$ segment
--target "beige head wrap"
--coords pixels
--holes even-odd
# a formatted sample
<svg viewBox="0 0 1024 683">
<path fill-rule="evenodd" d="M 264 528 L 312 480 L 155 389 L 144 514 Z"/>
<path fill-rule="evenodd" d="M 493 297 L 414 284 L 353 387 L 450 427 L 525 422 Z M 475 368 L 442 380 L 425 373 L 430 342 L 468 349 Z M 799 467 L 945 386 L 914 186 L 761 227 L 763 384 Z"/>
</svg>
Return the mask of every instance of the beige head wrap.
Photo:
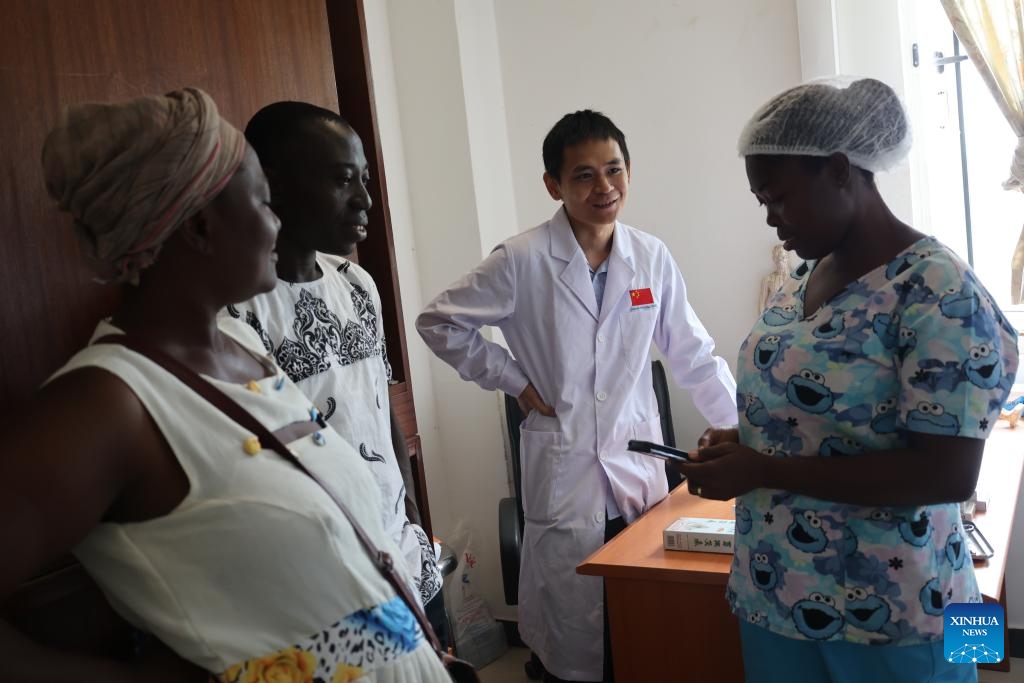
<svg viewBox="0 0 1024 683">
<path fill-rule="evenodd" d="M 44 143 L 42 158 L 47 190 L 74 219 L 77 232 L 100 279 L 119 282 L 135 281 L 139 272 L 153 263 L 161 247 L 174 230 L 213 199 L 231 178 L 244 156 L 246 144 L 243 134 L 221 118 L 212 99 L 200 89 L 189 88 L 160 96 L 148 96 L 121 103 L 96 103 L 68 106 Z"/>
</svg>

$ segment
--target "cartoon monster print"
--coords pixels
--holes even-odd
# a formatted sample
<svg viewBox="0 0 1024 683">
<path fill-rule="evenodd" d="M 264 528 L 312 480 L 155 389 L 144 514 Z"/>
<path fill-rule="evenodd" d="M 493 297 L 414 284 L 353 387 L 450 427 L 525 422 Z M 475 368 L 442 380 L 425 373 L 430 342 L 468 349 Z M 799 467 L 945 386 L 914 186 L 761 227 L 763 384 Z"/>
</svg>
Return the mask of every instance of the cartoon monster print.
<svg viewBox="0 0 1024 683">
<path fill-rule="evenodd" d="M 754 426 L 760 428 L 767 441 L 778 445 L 787 452 L 800 452 L 803 447 L 803 440 L 793 434 L 798 424 L 795 418 L 782 419 L 771 416 L 761 399 L 751 394 L 737 394 L 737 406 L 740 413 Z"/>
<path fill-rule="evenodd" d="M 939 309 L 945 317 L 960 319 L 965 326 L 969 325 L 969 320 L 980 310 L 981 302 L 977 290 L 969 280 L 965 280 L 959 289 L 952 287 L 947 289 L 939 301 Z"/>
<path fill-rule="evenodd" d="M 917 333 L 913 328 L 900 326 L 897 344 L 897 356 L 901 361 L 905 359 L 908 354 L 916 348 L 917 340 Z"/>
<path fill-rule="evenodd" d="M 914 265 L 922 260 L 924 256 L 916 252 L 912 252 L 900 256 L 890 262 L 887 267 L 885 275 L 888 280 L 893 280 Z"/>
<path fill-rule="evenodd" d="M 898 640 L 905 638 L 913 634 L 913 628 L 904 618 L 896 622 L 891 621 L 892 613 L 892 608 L 889 602 L 882 597 L 872 593 L 862 587 L 854 587 L 848 589 L 845 596 L 845 623 L 868 632 L 877 633 L 887 637 L 873 642 L 881 644 Z"/>
<path fill-rule="evenodd" d="M 785 383 L 776 378 L 772 372 L 773 368 L 782 360 L 788 342 L 792 337 L 791 333 L 764 335 L 758 340 L 753 351 L 753 363 L 760 372 L 761 377 L 769 387 L 773 393 L 782 394 L 785 390 Z"/>
<path fill-rule="evenodd" d="M 909 430 L 914 431 L 947 436 L 956 436 L 960 430 L 960 425 L 958 417 L 950 413 L 946 413 L 943 405 L 938 403 L 921 401 L 914 410 L 910 411 L 907 417 L 906 423 Z"/>
<path fill-rule="evenodd" d="M 895 528 L 899 521 L 894 515 L 892 511 L 884 508 L 873 509 L 868 518 L 871 523 L 884 529 L 890 529 Z"/>
<path fill-rule="evenodd" d="M 855 455 L 863 452 L 863 447 L 856 441 L 848 437 L 830 436 L 822 441 L 819 450 L 819 455 L 824 456 L 834 456 Z"/>
<path fill-rule="evenodd" d="M 1002 376 L 1002 364 L 1000 356 L 992 344 L 985 343 L 970 347 L 968 358 L 963 361 L 963 374 L 973 384 L 983 389 L 991 389 L 997 386 Z"/>
<path fill-rule="evenodd" d="M 813 328 L 812 333 L 816 338 L 823 339 L 831 339 L 839 335 L 845 328 L 844 312 L 840 310 L 835 310 L 829 320 Z"/>
<path fill-rule="evenodd" d="M 827 412 L 833 405 L 836 395 L 826 386 L 824 376 L 809 369 L 803 369 L 800 373 L 790 377 L 787 384 L 787 397 L 792 404 L 805 411 L 814 414 L 821 414 Z"/>
<path fill-rule="evenodd" d="M 933 530 L 930 517 L 927 511 L 922 510 L 916 519 L 896 518 L 898 531 L 902 539 L 914 547 L 924 547 L 928 542 Z"/>
<path fill-rule="evenodd" d="M 797 630 L 806 637 L 815 640 L 827 640 L 837 634 L 843 628 L 844 622 L 843 616 L 836 608 L 834 598 L 815 592 L 794 604 L 792 610 L 792 617 Z"/>
<path fill-rule="evenodd" d="M 960 525 L 954 522 L 951 533 L 948 536 L 945 545 L 943 549 L 945 558 L 950 564 L 955 572 L 963 569 L 968 554 L 964 537 L 960 531 Z"/>
<path fill-rule="evenodd" d="M 765 592 L 774 590 L 777 586 L 780 578 L 779 570 L 779 566 L 771 561 L 771 555 L 767 553 L 757 552 L 751 554 L 749 566 L 751 581 L 754 586 L 760 590 Z"/>
<path fill-rule="evenodd" d="M 796 320 L 798 315 L 795 305 L 787 305 L 785 306 L 773 306 L 766 310 L 762 316 L 763 323 L 771 327 L 777 327 L 784 326 Z"/>
<path fill-rule="evenodd" d="M 889 623 L 892 612 L 890 605 L 884 598 L 867 592 L 864 588 L 856 587 L 848 589 L 846 594 L 844 615 L 846 623 L 860 629 L 871 632 L 880 632 Z"/>
<path fill-rule="evenodd" d="M 885 349 L 894 349 L 898 343 L 901 318 L 898 313 L 889 314 L 885 313 L 877 313 L 872 320 L 872 326 L 874 331 Z"/>
<path fill-rule="evenodd" d="M 944 591 L 937 577 L 929 580 L 922 588 L 919 593 L 919 598 L 923 609 L 926 614 L 933 616 L 942 616 L 945 607 L 948 603 L 952 596 L 952 588 Z"/>
<path fill-rule="evenodd" d="M 733 600 L 735 593 L 731 591 L 727 590 L 727 599 L 733 607 L 736 616 L 738 620 L 752 625 L 766 627 L 768 615 L 764 612 L 759 610 L 749 610 L 741 604 L 736 604 Z"/>
<path fill-rule="evenodd" d="M 996 327 L 997 317 L 1000 327 L 1006 330 L 1009 326 L 1004 317 L 998 314 L 992 315 L 991 310 L 998 310 L 993 301 L 970 274 L 966 274 L 963 284 L 959 290 L 951 286 L 940 300 L 940 310 L 946 317 L 960 320 L 961 327 L 971 329 L 975 337 L 981 339 L 995 339 L 998 335 Z M 983 294 L 988 307 L 981 306 Z"/>
<path fill-rule="evenodd" d="M 870 322 L 866 320 L 864 311 L 848 311 L 843 318 L 843 326 L 842 334 L 829 338 L 821 338 L 813 344 L 814 351 L 825 353 L 830 361 L 842 363 L 862 356 L 864 344 L 870 340 L 872 332 Z"/>
<path fill-rule="evenodd" d="M 779 592 L 785 587 L 786 569 L 781 554 L 765 541 L 760 541 L 749 555 L 748 569 L 751 583 L 782 615 L 789 616 L 789 607 L 780 601 Z"/>
<path fill-rule="evenodd" d="M 767 370 L 771 368 L 781 356 L 783 336 L 775 334 L 771 334 L 762 336 L 757 343 L 753 353 L 753 361 L 755 366 L 761 370 Z"/>
<path fill-rule="evenodd" d="M 808 553 L 820 553 L 828 546 L 828 539 L 823 526 L 822 518 L 813 510 L 794 509 L 791 523 L 786 532 L 787 538 L 793 547 Z"/>
<path fill-rule="evenodd" d="M 930 287 L 926 285 L 924 279 L 920 274 L 914 273 L 909 276 L 906 280 L 894 284 L 893 289 L 897 296 L 897 304 L 901 307 L 906 307 L 917 304 L 930 304 L 935 302 L 938 297 Z"/>
<path fill-rule="evenodd" d="M 738 501 L 735 507 L 735 529 L 738 534 L 743 535 L 749 533 L 752 527 L 752 515 L 750 509 Z"/>
<path fill-rule="evenodd" d="M 771 416 L 761 399 L 749 394 L 746 398 L 746 405 L 744 413 L 748 421 L 754 426 L 760 427 L 765 425 L 770 421 Z"/>
<path fill-rule="evenodd" d="M 898 431 L 899 427 L 899 413 L 896 398 L 891 397 L 877 404 L 874 409 L 874 416 L 871 420 L 870 425 L 872 430 L 878 434 L 890 434 Z"/>
</svg>

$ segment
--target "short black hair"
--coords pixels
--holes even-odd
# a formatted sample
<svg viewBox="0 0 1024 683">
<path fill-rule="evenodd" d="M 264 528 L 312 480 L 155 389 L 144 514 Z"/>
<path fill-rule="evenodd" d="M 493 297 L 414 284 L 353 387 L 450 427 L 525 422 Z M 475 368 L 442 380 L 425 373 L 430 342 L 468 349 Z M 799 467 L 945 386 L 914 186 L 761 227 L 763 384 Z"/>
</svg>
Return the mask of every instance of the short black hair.
<svg viewBox="0 0 1024 683">
<path fill-rule="evenodd" d="M 278 164 L 281 151 L 286 143 L 293 141 L 309 123 L 319 121 L 335 123 L 350 128 L 349 123 L 337 113 L 325 108 L 305 102 L 293 101 L 279 101 L 261 108 L 249 121 L 244 132 L 246 138 L 256 153 L 262 166 L 273 168 Z"/>
<path fill-rule="evenodd" d="M 602 140 L 613 139 L 618 145 L 623 155 L 625 164 L 629 167 L 630 157 L 624 134 L 609 118 L 602 113 L 587 109 L 567 114 L 556 123 L 545 137 L 542 148 L 542 153 L 545 170 L 552 178 L 560 179 L 565 149 L 580 143 L 592 140 Z"/>
</svg>

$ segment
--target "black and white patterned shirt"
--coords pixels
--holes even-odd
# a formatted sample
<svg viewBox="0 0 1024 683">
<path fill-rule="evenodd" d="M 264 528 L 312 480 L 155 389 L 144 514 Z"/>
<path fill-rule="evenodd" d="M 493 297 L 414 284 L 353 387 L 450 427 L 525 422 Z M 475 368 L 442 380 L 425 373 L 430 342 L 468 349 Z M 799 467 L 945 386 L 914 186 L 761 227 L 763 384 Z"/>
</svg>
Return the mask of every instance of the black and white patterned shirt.
<svg viewBox="0 0 1024 683">
<path fill-rule="evenodd" d="M 279 280 L 275 289 L 244 303 L 226 308 L 226 314 L 243 320 L 253 327 L 284 371 L 318 407 L 332 427 L 358 450 L 380 486 L 383 501 L 382 524 L 399 546 L 415 577 L 424 603 L 440 591 L 441 579 L 434 560 L 433 545 L 421 528 L 407 520 L 404 503 L 406 492 L 392 444 L 388 387 L 392 372 L 386 353 L 379 294 L 370 275 L 362 267 L 341 257 L 317 254 L 317 262 L 324 276 L 309 283 L 290 283 Z"/>
</svg>

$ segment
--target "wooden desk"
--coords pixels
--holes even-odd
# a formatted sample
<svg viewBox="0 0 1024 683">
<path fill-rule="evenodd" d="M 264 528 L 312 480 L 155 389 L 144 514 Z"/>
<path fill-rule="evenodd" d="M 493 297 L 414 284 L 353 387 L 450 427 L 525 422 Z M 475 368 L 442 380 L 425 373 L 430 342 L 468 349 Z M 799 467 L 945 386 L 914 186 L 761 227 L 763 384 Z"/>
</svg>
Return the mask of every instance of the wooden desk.
<svg viewBox="0 0 1024 683">
<path fill-rule="evenodd" d="M 662 530 L 679 517 L 733 518 L 733 502 L 700 499 L 690 495 L 683 485 L 577 567 L 578 573 L 605 577 L 616 681 L 622 683 L 661 681 L 714 681 L 724 683 L 743 681 L 738 624 L 728 607 L 724 594 L 732 555 L 668 551 L 662 548 Z M 1012 431 L 1000 421 L 988 441 L 978 487 L 989 494 L 989 509 L 975 520 L 997 553 L 987 565 L 975 565 L 979 584 L 987 601 L 999 602 L 1005 606 L 1004 572 L 1024 460 L 1024 427 Z M 985 667 L 1009 671 L 1009 657 L 1002 664 Z"/>
<path fill-rule="evenodd" d="M 980 589 L 986 602 L 997 602 L 1007 609 L 1005 579 L 1005 573 L 1017 501 L 1021 484 L 1021 474 L 1024 467 L 1024 424 L 1011 430 L 1005 422 L 999 421 L 986 442 L 985 455 L 976 490 L 990 496 L 986 512 L 975 516 L 975 522 L 995 551 L 993 558 L 984 564 L 975 564 L 975 571 Z M 1007 655 L 1000 664 L 983 665 L 979 668 L 1010 672 L 1009 643 L 1009 627 L 1005 625 L 1004 651 Z"/>
</svg>

